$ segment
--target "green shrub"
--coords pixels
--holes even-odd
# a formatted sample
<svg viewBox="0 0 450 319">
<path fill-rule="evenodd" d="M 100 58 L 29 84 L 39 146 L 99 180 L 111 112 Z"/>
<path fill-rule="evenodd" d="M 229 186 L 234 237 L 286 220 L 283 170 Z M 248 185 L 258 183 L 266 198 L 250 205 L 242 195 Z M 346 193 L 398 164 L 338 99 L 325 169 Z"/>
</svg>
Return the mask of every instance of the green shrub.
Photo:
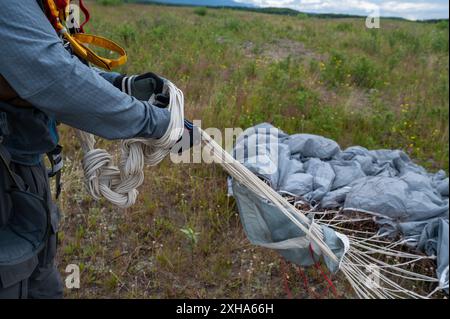
<svg viewBox="0 0 450 319">
<path fill-rule="evenodd" d="M 436 27 L 440 30 L 447 30 L 448 33 L 449 25 L 449 21 L 447 20 L 444 20 L 440 21 L 440 22 L 436 24 Z"/>
<path fill-rule="evenodd" d="M 388 57 L 387 61 L 387 65 L 389 69 L 389 70 L 393 70 L 401 61 L 403 57 L 403 56 L 401 52 L 395 52 Z"/>
<path fill-rule="evenodd" d="M 303 112 L 307 110 L 308 106 L 315 106 L 319 104 L 319 98 L 316 93 L 312 92 L 305 88 L 299 88 L 301 89 L 297 92 L 296 99 L 298 109 Z"/>
<path fill-rule="evenodd" d="M 164 39 L 164 38 L 168 32 L 168 27 L 164 25 L 158 25 L 154 27 L 149 31 L 152 36 L 158 39 Z"/>
<path fill-rule="evenodd" d="M 366 33 L 361 37 L 359 39 L 357 43 L 358 46 L 365 52 L 371 55 L 375 55 L 380 53 L 381 49 L 381 42 L 378 30 L 370 30 L 370 31 Z"/>
<path fill-rule="evenodd" d="M 319 61 L 318 61 L 315 59 L 311 59 L 309 62 L 309 71 L 312 73 L 318 73 L 320 69 L 319 65 Z"/>
<path fill-rule="evenodd" d="M 396 45 L 401 44 L 407 43 L 410 41 L 411 37 L 411 35 L 403 30 L 399 29 L 395 30 L 393 30 L 388 36 L 388 40 L 389 44 L 391 47 L 395 47 Z"/>
<path fill-rule="evenodd" d="M 352 24 L 347 22 L 343 22 L 336 25 L 335 29 L 340 32 L 348 32 L 353 30 L 353 26 Z"/>
<path fill-rule="evenodd" d="M 431 49 L 435 52 L 439 52 L 448 53 L 449 49 L 449 41 L 448 34 L 447 32 L 443 33 L 444 32 L 440 33 L 433 36 L 431 42 Z"/>
<path fill-rule="evenodd" d="M 199 16 L 205 16 L 207 13 L 207 9 L 204 7 L 198 7 L 194 9 L 194 13 Z"/>
<path fill-rule="evenodd" d="M 134 27 L 128 24 L 123 24 L 118 27 L 118 31 L 117 31 L 120 36 L 125 42 L 128 46 L 133 40 L 134 42 L 137 36 L 137 32 Z"/>
<path fill-rule="evenodd" d="M 225 28 L 231 31 L 235 32 L 239 32 L 242 28 L 242 23 L 238 19 L 232 18 L 230 18 L 225 21 Z"/>
<path fill-rule="evenodd" d="M 412 54 L 417 54 L 421 47 L 421 45 L 419 37 L 409 32 L 399 29 L 394 31 L 388 35 L 388 42 L 391 48 L 401 46 L 405 50 Z"/>
<path fill-rule="evenodd" d="M 376 66 L 374 62 L 365 57 L 360 57 L 355 60 L 351 67 L 351 73 L 353 82 L 358 86 L 368 88 L 372 88 L 376 87 L 379 81 L 379 77 L 381 73 Z"/>
<path fill-rule="evenodd" d="M 343 54 L 334 51 L 331 55 L 327 63 L 325 64 L 322 63 L 320 66 L 324 80 L 328 82 L 331 86 L 337 86 L 345 82 L 347 71 L 346 60 Z"/>
</svg>

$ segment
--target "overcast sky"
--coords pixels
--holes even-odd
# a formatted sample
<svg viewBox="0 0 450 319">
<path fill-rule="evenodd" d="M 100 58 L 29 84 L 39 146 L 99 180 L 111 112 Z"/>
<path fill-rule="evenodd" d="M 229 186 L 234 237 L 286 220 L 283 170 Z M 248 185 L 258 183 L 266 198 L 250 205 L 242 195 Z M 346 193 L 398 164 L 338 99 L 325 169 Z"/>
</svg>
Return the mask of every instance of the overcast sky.
<svg viewBox="0 0 450 319">
<path fill-rule="evenodd" d="M 235 0 L 236 2 L 253 4 L 259 6 L 282 7 L 287 7 L 307 12 L 324 13 L 346 13 L 351 14 L 366 15 L 370 12 L 379 8 L 381 16 L 394 16 L 401 17 L 413 20 L 421 19 L 444 18 L 449 18 L 449 4 L 448 0 Z"/>
</svg>

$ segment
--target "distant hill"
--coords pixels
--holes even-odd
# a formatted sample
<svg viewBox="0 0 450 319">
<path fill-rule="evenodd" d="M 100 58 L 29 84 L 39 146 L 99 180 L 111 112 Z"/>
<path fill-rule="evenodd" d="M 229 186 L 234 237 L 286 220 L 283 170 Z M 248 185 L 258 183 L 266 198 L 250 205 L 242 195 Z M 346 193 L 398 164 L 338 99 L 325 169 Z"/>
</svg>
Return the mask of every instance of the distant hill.
<svg viewBox="0 0 450 319">
<path fill-rule="evenodd" d="M 205 1 L 199 0 L 125 0 L 125 2 L 130 2 L 147 4 L 151 4 L 175 6 L 192 6 L 215 7 L 226 7 L 230 9 L 250 11 L 264 13 L 272 14 L 296 16 L 300 14 L 313 16 L 317 17 L 328 18 L 344 18 L 359 17 L 361 16 L 346 14 L 329 14 L 307 13 L 301 12 L 294 9 L 287 8 L 269 7 L 260 7 L 250 4 L 246 4 L 242 3 L 232 0 L 209 0 Z"/>
<path fill-rule="evenodd" d="M 366 18 L 365 16 L 349 14 L 321 13 L 308 13 L 289 8 L 267 7 L 260 7 L 250 4 L 246 4 L 231 0 L 154 0 L 126 0 L 123 2 L 129 2 L 149 4 L 180 6 L 192 6 L 215 7 L 225 7 L 236 10 L 242 10 L 262 13 L 283 15 L 296 16 L 300 15 L 326 19 L 331 18 Z M 448 21 L 448 19 L 431 19 L 429 20 L 418 20 L 415 22 L 436 23 L 443 21 Z M 382 19 L 407 20 L 406 19 L 399 17 L 382 17 Z"/>
</svg>

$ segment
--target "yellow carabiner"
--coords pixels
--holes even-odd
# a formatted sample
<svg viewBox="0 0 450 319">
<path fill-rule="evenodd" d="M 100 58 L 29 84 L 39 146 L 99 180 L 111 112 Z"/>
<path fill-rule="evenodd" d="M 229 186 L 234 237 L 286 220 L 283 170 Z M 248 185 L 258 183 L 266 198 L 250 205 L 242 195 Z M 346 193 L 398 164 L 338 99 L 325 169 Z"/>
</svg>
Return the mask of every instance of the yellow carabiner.
<svg viewBox="0 0 450 319">
<path fill-rule="evenodd" d="M 47 0 L 47 5 L 49 13 L 52 18 L 52 23 L 57 32 L 58 32 L 70 43 L 75 55 L 95 65 L 108 70 L 122 65 L 127 62 L 127 55 L 124 49 L 114 42 L 105 38 L 88 34 L 80 33 L 70 34 L 63 24 L 69 13 L 69 5 L 70 1 L 67 1 L 67 6 L 64 8 L 60 8 L 55 4 L 55 0 Z M 115 59 L 110 59 L 105 57 L 101 57 L 88 47 L 87 45 L 97 46 L 116 53 L 120 56 Z"/>
<path fill-rule="evenodd" d="M 71 44 L 72 48 L 77 56 L 90 62 L 97 66 L 110 70 L 114 68 L 122 65 L 127 62 L 127 55 L 124 49 L 114 42 L 105 38 L 88 34 L 78 33 L 71 35 L 64 29 L 63 35 L 67 41 Z M 87 44 L 103 48 L 115 52 L 120 56 L 116 59 L 111 59 L 100 56 L 86 46 Z"/>
</svg>

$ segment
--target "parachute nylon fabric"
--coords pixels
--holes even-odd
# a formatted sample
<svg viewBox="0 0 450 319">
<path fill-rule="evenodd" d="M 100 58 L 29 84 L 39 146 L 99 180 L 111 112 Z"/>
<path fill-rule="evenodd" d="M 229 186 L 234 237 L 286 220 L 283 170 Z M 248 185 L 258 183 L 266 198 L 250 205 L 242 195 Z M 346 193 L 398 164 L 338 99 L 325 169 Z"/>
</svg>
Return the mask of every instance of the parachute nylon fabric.
<svg viewBox="0 0 450 319">
<path fill-rule="evenodd" d="M 234 183 L 233 188 L 242 224 L 246 234 L 252 244 L 276 250 L 287 260 L 298 265 L 305 266 L 313 266 L 319 258 L 320 252 L 314 251 L 316 256 L 312 255 L 310 249 L 311 241 L 308 236 L 286 217 L 278 208 L 265 198 L 257 195 L 239 183 Z M 321 225 L 321 231 L 323 235 L 323 240 L 336 256 L 341 260 L 343 256 L 349 249 L 349 241 L 346 236 L 338 233 L 328 227 Z M 325 255 L 324 260 L 327 267 L 331 272 L 338 272 L 340 264 L 333 261 Z"/>
<path fill-rule="evenodd" d="M 268 183 L 278 193 L 292 196 L 299 200 L 315 203 L 323 210 L 341 208 L 347 211 L 356 211 L 371 214 L 379 226 L 379 234 L 390 237 L 401 235 L 408 244 L 431 256 L 437 256 L 437 275 L 440 287 L 448 292 L 448 244 L 449 240 L 448 223 L 449 202 L 448 195 L 449 180 L 444 171 L 440 171 L 434 174 L 429 173 L 423 168 L 413 163 L 404 152 L 397 150 L 382 150 L 370 151 L 362 147 L 354 146 L 342 151 L 336 142 L 321 136 L 306 134 L 295 134 L 290 136 L 266 123 L 262 123 L 245 131 L 238 139 L 234 150 L 234 154 L 243 154 L 242 158 L 237 158 L 250 170 Z M 259 237 L 269 237 L 288 240 L 296 236 L 287 224 L 282 228 L 265 234 L 268 230 L 263 229 L 261 225 L 254 225 L 260 231 L 252 230 Z M 270 208 L 261 199 L 253 198 L 252 202 L 256 209 L 251 209 L 246 205 L 241 205 L 241 216 L 258 214 L 264 216 Z M 238 203 L 246 203 L 250 195 L 241 189 L 238 183 L 234 183 L 230 193 L 234 193 Z M 249 155 L 249 148 L 263 150 L 256 156 Z M 276 171 L 267 171 L 268 163 L 277 167 Z"/>
</svg>

